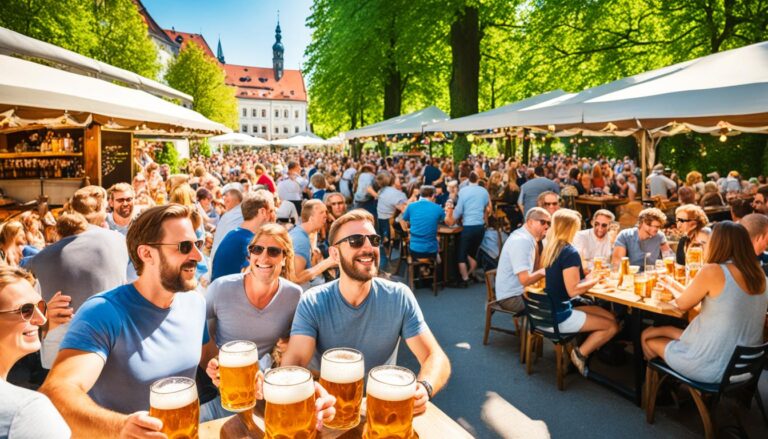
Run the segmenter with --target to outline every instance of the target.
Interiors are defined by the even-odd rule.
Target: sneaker
[[[586,364],[586,359],[579,351],[578,347],[574,347],[570,353],[570,357],[573,365],[577,368],[579,372],[582,376],[587,377],[588,375],[588,368]]]
[[[466,280],[462,280],[458,282],[458,288],[463,288],[461,289],[468,288],[469,284],[469,280],[468,279]]]

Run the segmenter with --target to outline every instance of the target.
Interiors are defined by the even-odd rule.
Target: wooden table
[[[710,222],[714,222],[726,220],[731,220],[730,206],[709,206],[702,208],[710,221]]]
[[[601,209],[607,209],[610,207],[614,208],[618,206],[626,204],[629,202],[628,198],[621,198],[613,196],[604,196],[582,195],[575,198],[575,203],[577,207],[581,206],[586,210],[587,214],[586,218],[592,218],[592,208],[597,207]]]
[[[448,282],[449,252],[449,244],[453,241],[455,241],[455,237],[463,231],[463,226],[456,226],[438,225],[438,237],[440,241],[441,254],[443,269],[443,286],[447,286]],[[454,261],[451,261],[455,263],[455,249],[454,252]]]
[[[260,438],[264,437],[263,400],[249,416],[244,413],[200,424],[199,439],[227,439]],[[421,439],[472,438],[470,434],[433,404],[428,401],[426,413],[413,418],[414,429]],[[351,430],[344,431],[325,428],[318,434],[318,439],[333,438],[361,438],[365,421],[365,398],[362,407],[363,416],[359,425]]]

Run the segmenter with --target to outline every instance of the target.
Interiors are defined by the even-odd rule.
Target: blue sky
[[[157,23],[164,28],[174,27],[179,31],[202,34],[215,53],[219,36],[221,37],[226,63],[266,67],[272,66],[272,48],[278,10],[285,49],[284,66],[288,69],[299,69],[302,65],[304,50],[311,40],[310,31],[305,25],[306,18],[309,17],[312,0],[142,0],[143,4]]]

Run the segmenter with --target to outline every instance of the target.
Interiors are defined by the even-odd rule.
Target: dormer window
[[[182,43],[184,39],[183,40],[183,36],[179,35],[175,38],[175,41],[180,44]]]

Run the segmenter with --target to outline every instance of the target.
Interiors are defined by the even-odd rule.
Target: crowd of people
[[[650,326],[642,336],[646,358],[661,357],[700,381],[709,382],[724,370],[733,346],[761,344],[768,300],[760,261],[768,245],[767,186],[759,179],[742,180],[736,171],[723,178],[691,172],[683,179],[658,164],[644,184],[632,159],[578,159],[566,156],[536,157],[526,165],[515,159],[471,157],[455,166],[452,160],[405,155],[385,157],[369,152],[356,159],[340,154],[299,150],[268,151],[238,150],[191,158],[177,175],[142,150],[134,179],[106,188],[90,186],[79,189],[56,218],[30,211],[0,229],[0,375],[0,433],[52,437],[118,435],[146,436],[161,429],[158,420],[147,415],[150,383],[166,376],[186,376],[218,385],[218,349],[227,342],[246,339],[257,344],[262,370],[277,365],[297,365],[318,370],[321,353],[335,347],[355,348],[365,355],[365,368],[394,363],[400,337],[421,363],[414,413],[424,412],[426,402],[447,383],[451,363],[433,336],[410,288],[392,279],[388,257],[396,240],[408,238],[404,251],[417,259],[441,258],[438,226],[459,227],[455,256],[458,288],[480,282],[482,270],[497,269],[495,291],[502,308],[523,313],[525,289],[543,280],[555,305],[559,331],[589,333],[571,352],[571,360],[583,375],[588,374],[588,358],[618,334],[621,322],[609,309],[580,297],[602,279],[592,262],[599,257],[616,267],[624,257],[641,269],[668,255],[684,263],[689,246],[702,246],[707,256],[700,273],[688,287],[667,279],[682,311],[702,303],[701,313],[686,330],[673,326]],[[640,202],[646,184],[652,199],[675,200],[680,206],[669,215],[654,206],[640,210],[635,227],[619,230],[615,212],[601,208],[589,218],[563,205],[567,196],[610,195]],[[7,383],[8,372],[20,358],[40,350],[41,375],[47,375],[38,393]],[[228,416],[214,389],[201,408],[201,422]],[[334,417],[334,398],[317,385],[318,423]],[[730,205],[733,220],[711,225],[703,207]],[[677,239],[677,254],[670,245],[665,226]]]

